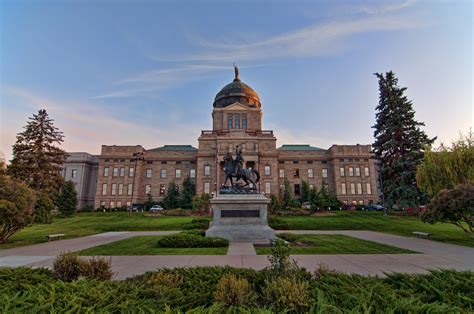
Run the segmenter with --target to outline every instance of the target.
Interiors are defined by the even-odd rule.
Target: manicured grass
[[[226,255],[228,247],[208,248],[161,248],[157,247],[157,243],[161,236],[138,236],[130,238],[94,247],[81,251],[77,254],[85,256],[92,256],[103,255],[108,256],[131,255]]]
[[[297,246],[291,244],[290,254],[386,254],[417,253],[412,251],[392,246],[377,243],[343,235],[301,235],[296,241],[311,246]],[[257,254],[271,254],[271,247],[256,247]]]
[[[190,222],[194,217],[171,217],[167,216],[153,217],[146,217],[141,213],[134,213],[130,214],[123,212],[101,213],[80,213],[71,218],[55,218],[52,224],[39,224],[28,227],[13,236],[10,243],[4,244],[0,244],[0,249],[29,245],[38,243],[47,242],[45,235],[52,234],[63,233],[66,235],[64,239],[80,237],[110,231],[149,231],[172,230],[182,230],[184,224]]]
[[[474,237],[465,233],[459,228],[453,225],[439,223],[434,225],[422,222],[418,217],[389,215],[385,216],[380,212],[336,212],[336,215],[330,216],[284,216],[278,217],[288,223],[290,230],[366,230],[382,232],[405,236],[414,237],[412,231],[419,231],[433,233],[432,240],[472,247],[474,247]]]

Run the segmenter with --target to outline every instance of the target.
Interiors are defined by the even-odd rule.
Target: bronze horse
[[[259,181],[260,177],[259,173],[256,169],[250,168],[244,168],[240,165],[233,159],[232,155],[229,151],[224,157],[224,166],[225,180],[223,185],[224,187],[229,179],[232,187],[235,188],[235,186],[232,178],[236,178],[236,182],[242,179],[245,183],[242,188],[248,187],[252,190],[256,191],[257,187],[256,183]],[[253,187],[250,187],[250,183],[252,183]],[[238,168],[236,171],[236,166]]]

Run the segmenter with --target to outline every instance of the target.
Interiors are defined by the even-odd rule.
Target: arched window
[[[240,116],[239,114],[235,114],[235,129],[240,129]]]

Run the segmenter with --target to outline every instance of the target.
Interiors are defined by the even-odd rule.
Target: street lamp
[[[132,158],[129,160],[132,162],[134,162],[133,180],[132,187],[131,199],[129,211],[129,214],[130,216],[133,208],[133,200],[135,185],[135,180],[137,172],[137,164],[138,160],[144,160],[144,153],[143,151],[139,151],[135,153],[134,153]]]

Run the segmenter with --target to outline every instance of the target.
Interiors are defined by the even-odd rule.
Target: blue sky
[[[65,133],[64,149],[100,153],[100,145],[141,145],[151,148],[167,144],[196,144],[201,130],[211,129],[212,102],[216,93],[233,79],[232,62],[239,64],[242,80],[254,88],[262,100],[264,129],[273,129],[280,145],[287,143],[305,143],[325,148],[335,144],[367,144],[373,141],[374,110],[378,101],[377,81],[373,73],[392,70],[398,75],[400,85],[408,87],[407,95],[413,102],[417,119],[426,123],[426,132],[446,143],[457,137],[460,131],[467,132],[473,123],[472,1],[125,1],[44,1],[2,0],[0,4],[0,104],[1,126],[0,149],[10,160],[12,144],[28,118],[40,108],[46,108],[58,127]]]

